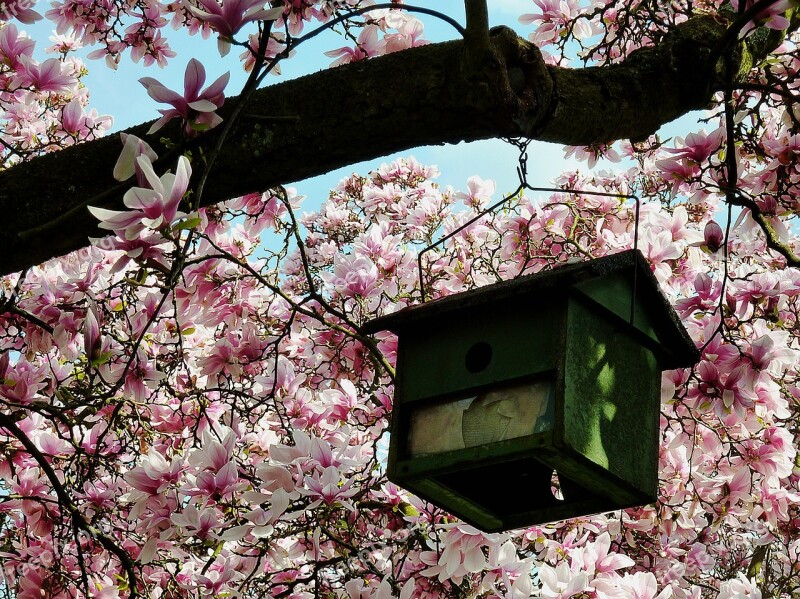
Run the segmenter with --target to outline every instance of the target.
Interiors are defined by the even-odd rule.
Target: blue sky
[[[149,98],[137,79],[144,76],[154,77],[169,87],[181,90],[185,64],[194,56],[206,65],[208,83],[226,71],[232,72],[226,94],[237,95],[246,78],[235,49],[224,59],[219,57],[214,36],[206,40],[169,29],[166,33],[171,45],[178,55],[163,69],[135,64],[126,55],[116,71],[107,68],[102,60],[86,61],[90,73],[84,80],[91,93],[91,106],[103,114],[111,114],[115,119],[114,130],[119,130],[157,117],[158,104]],[[498,192],[511,191],[516,185],[517,149],[499,140],[488,140],[466,144],[425,147],[356,164],[307,180],[294,183],[299,193],[308,197],[305,209],[311,209],[320,203],[341,178],[355,172],[364,174],[381,163],[401,156],[414,155],[421,163],[438,165],[442,174],[438,183],[464,189],[469,176],[475,175],[496,180]],[[332,59],[324,56],[322,52],[345,45],[336,32],[327,32],[298,48],[297,56],[281,64],[283,75],[268,78],[268,85],[326,68]],[[545,186],[565,168],[576,168],[577,162],[565,160],[562,146],[535,142],[529,148],[530,184]],[[538,10],[533,0],[491,0],[490,25],[507,25],[526,35],[518,21],[519,14]],[[458,34],[451,26],[422,14],[425,24],[425,37],[433,42],[456,38]],[[421,1],[417,4],[433,7],[464,23],[463,0]],[[49,44],[48,36],[52,34],[52,24],[46,20],[24,28],[38,43],[36,48],[40,51]],[[47,2],[40,0],[36,8],[45,13]]]

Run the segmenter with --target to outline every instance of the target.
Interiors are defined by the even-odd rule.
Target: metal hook
[[[489,213],[493,212],[512,198],[516,198],[523,190],[538,192],[559,193],[570,193],[578,195],[592,195],[600,197],[615,197],[635,200],[634,242],[633,247],[635,253],[638,249],[638,243],[640,208],[641,202],[639,197],[633,194],[627,194],[587,191],[569,188],[557,188],[537,187],[529,185],[527,179],[527,165],[528,157],[527,150],[531,140],[522,138],[508,138],[504,140],[519,149],[518,164],[516,168],[519,184],[513,192],[491,206],[483,210],[456,229],[420,251],[417,258],[421,303],[425,303],[426,297],[423,273],[423,263],[422,258],[424,254],[453,237],[457,234]],[[638,264],[634,264],[634,271],[631,302],[630,324],[633,324],[635,316],[635,303],[638,281]],[[634,258],[638,263],[638,253]]]
[[[424,254],[453,237],[486,215],[494,211],[511,199],[516,198],[521,191],[526,190],[536,192],[561,193],[568,193],[578,195],[590,195],[600,197],[610,197],[630,199],[635,200],[634,250],[638,250],[638,233],[640,206],[640,198],[633,194],[624,194],[608,192],[589,191],[571,188],[556,188],[531,186],[522,181],[516,190],[489,207],[483,210],[463,224],[435,242],[422,249],[418,255],[418,269],[421,299],[421,303],[425,303],[426,297],[423,274],[422,259]],[[638,267],[635,267],[631,303],[631,325],[635,315],[635,298],[638,280]],[[522,160],[518,170],[522,170],[524,176],[524,164]]]

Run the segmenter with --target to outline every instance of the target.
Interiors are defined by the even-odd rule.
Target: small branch
[[[791,92],[787,90],[779,89],[768,85],[753,83],[739,83],[732,86],[723,88],[722,91],[753,91],[768,95],[777,95],[793,103],[797,103],[800,102],[800,95]]]
[[[797,255],[788,244],[781,240],[769,219],[757,209],[754,212],[751,208],[752,217],[759,225],[766,238],[767,246],[784,257],[788,266],[795,267],[800,267],[800,256]]]
[[[725,191],[726,201],[729,205],[739,205],[749,209],[755,222],[759,225],[766,238],[767,247],[776,251],[785,258],[788,266],[800,266],[800,259],[786,243],[780,239],[771,222],[761,211],[755,201],[744,198],[738,188],[739,179],[735,143],[735,124],[734,119],[735,107],[732,94],[733,84],[733,70],[731,66],[733,61],[730,55],[726,55],[726,69],[729,81],[724,93],[725,99],[725,122],[727,142],[726,153],[726,187]],[[727,238],[725,245],[727,253]]]
[[[727,200],[734,205],[740,206],[750,210],[752,218],[759,226],[765,237],[767,247],[777,252],[786,260],[787,266],[794,267],[800,267],[800,257],[787,243],[782,240],[771,223],[769,218],[763,214],[755,201],[745,198],[739,193],[737,193],[735,199]]]
[[[309,263],[305,249],[305,245],[300,235],[299,228],[295,215],[284,189],[281,187],[281,193],[277,195],[287,209],[292,225],[293,234],[299,250],[304,271],[309,288],[309,296],[325,310],[341,320],[355,331],[350,334],[367,348],[376,368],[382,367],[393,381],[395,377],[395,370],[388,362],[373,338],[364,334],[361,328],[349,318],[345,313],[331,305],[316,289],[311,272]],[[344,332],[348,330],[343,327]]]
[[[454,19],[439,11],[430,8],[407,5],[397,4],[393,2],[385,2],[346,11],[314,30],[296,39],[294,45],[315,37],[321,33],[330,29],[342,22],[365,13],[381,9],[392,9],[429,15],[441,20],[446,23],[452,26],[462,37],[466,37],[467,31]]]
[[[269,282],[244,259],[235,256],[218,245],[208,237],[203,238],[219,253],[219,257],[230,261],[244,270],[265,287],[288,303],[295,312],[318,321],[325,326],[357,341],[368,349],[371,360],[378,371],[381,367],[393,381],[395,377],[395,371],[379,349],[375,340],[361,332],[360,328],[331,306],[312,289],[307,299],[312,299],[318,302],[323,309],[339,318],[351,328],[329,321],[322,315],[303,305],[307,300],[297,302],[277,286]],[[215,257],[206,255],[206,259]]]
[[[49,325],[34,315],[20,308],[16,305],[29,269],[27,267],[19,276],[12,294],[6,299],[0,302],[0,317],[3,313],[8,312],[17,315],[48,332],[53,335],[53,328]]]
[[[489,53],[490,46],[488,10],[486,0],[465,0],[466,21],[465,45],[467,66],[472,71],[479,71]]]
[[[738,15],[734,21],[727,30],[725,34],[716,45],[712,53],[712,59],[714,62],[727,53],[730,49],[739,39],[739,35],[743,28],[747,26],[755,17],[776,3],[781,0],[761,0],[748,7]]]
[[[12,314],[16,315],[41,328],[52,335],[53,333],[53,327],[52,327],[34,315],[16,306],[10,306],[5,309],[6,311]]]

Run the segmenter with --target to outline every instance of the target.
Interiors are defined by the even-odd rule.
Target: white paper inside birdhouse
[[[553,383],[549,380],[542,380],[531,383],[491,390],[479,395],[412,408],[409,425],[408,444],[409,457],[417,457],[462,449],[521,437],[550,430],[553,424],[553,406],[554,402]]]

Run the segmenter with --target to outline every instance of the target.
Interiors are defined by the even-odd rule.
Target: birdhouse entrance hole
[[[485,370],[491,362],[493,354],[491,345],[485,342],[481,341],[470,347],[465,356],[465,366],[470,373],[476,374]]]

